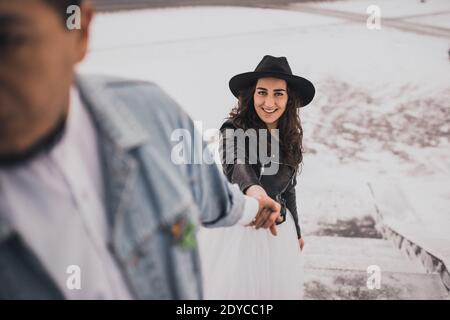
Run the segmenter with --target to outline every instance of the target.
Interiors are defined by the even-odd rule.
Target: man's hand
[[[279,219],[280,215],[281,206],[275,201],[268,196],[261,196],[257,199],[259,203],[259,210],[257,215],[255,219],[251,225],[258,229],[262,228],[266,229],[270,229],[271,233],[275,236],[277,235],[276,225],[275,222]]]

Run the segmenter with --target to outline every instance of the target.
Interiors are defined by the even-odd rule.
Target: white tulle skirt
[[[290,213],[288,211],[286,222],[277,227],[278,234],[275,238],[267,229],[256,230],[250,227],[237,226],[226,228],[208,229],[202,228],[198,235],[199,246],[202,263],[204,298],[208,300],[282,300],[303,299],[303,258],[299,246],[294,222]]]

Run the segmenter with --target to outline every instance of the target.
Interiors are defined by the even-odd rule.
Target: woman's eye
[[[266,92],[264,91],[259,91],[258,94],[261,95],[266,95]]]
[[[280,92],[276,93],[275,96],[279,96],[277,97],[282,96],[284,95],[284,94]]]
[[[0,34],[0,48],[5,49],[14,48],[18,47],[22,45],[26,42],[26,37],[22,36],[23,35],[5,34]]]

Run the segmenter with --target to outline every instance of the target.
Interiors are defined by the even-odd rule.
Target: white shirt
[[[11,170],[0,170],[0,211],[22,237],[27,245],[40,260],[67,299],[128,299],[132,298],[117,264],[107,247],[108,229],[103,180],[98,148],[96,131],[89,115],[80,98],[77,90],[72,88],[70,106],[65,132],[59,143],[47,154],[43,154],[24,166]],[[258,211],[258,203],[254,198],[246,197],[244,213],[239,223],[243,225],[250,223]],[[73,288],[74,273],[68,273],[70,266],[79,267],[81,272],[81,289]]]
[[[108,226],[104,200],[104,189],[100,163],[96,132],[91,119],[83,105],[76,89],[72,89],[69,113],[64,134],[60,142],[47,154],[41,155],[25,166],[11,170],[0,170],[0,211],[25,240],[27,246],[36,254],[67,299],[130,299],[131,296],[117,265],[107,247]],[[70,277],[76,273],[67,273],[70,266],[78,266],[81,272],[81,290],[72,288],[77,279]]]

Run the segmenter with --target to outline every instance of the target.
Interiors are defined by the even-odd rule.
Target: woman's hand
[[[298,239],[298,240],[301,251],[303,251],[303,250],[305,243],[303,238],[302,238]]]

